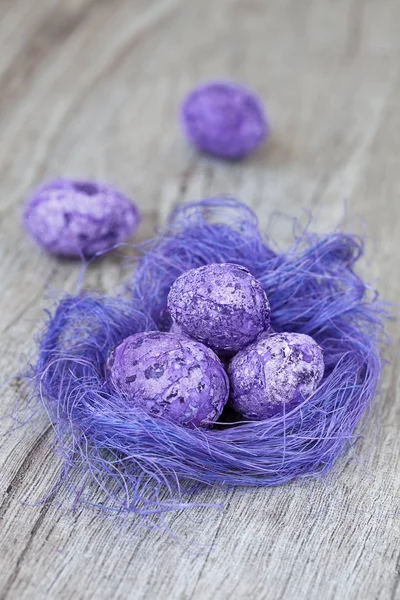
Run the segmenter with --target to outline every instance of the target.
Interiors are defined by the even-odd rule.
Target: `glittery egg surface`
[[[163,417],[173,422],[190,428],[199,427],[208,427],[219,417],[228,398],[229,390],[229,382],[221,362],[213,352],[202,344],[179,334],[159,332],[148,332],[131,335],[110,352],[106,365],[106,376],[109,382],[126,396],[127,401],[156,417]]]
[[[24,212],[24,224],[27,231],[37,243],[51,253],[67,257],[89,257],[127,239],[137,228],[139,220],[138,209],[128,198],[111,185],[92,181],[59,179],[42,186],[26,204]]]
[[[181,119],[184,131],[191,142],[202,151],[227,159],[237,159],[245,156],[261,145],[268,136],[269,128],[262,104],[258,97],[252,92],[241,85],[234,83],[221,81],[204,84],[194,89],[184,100],[181,111]]]
[[[288,412],[314,393],[324,373],[323,351],[309,335],[295,333],[278,333],[263,336],[240,352],[231,360],[228,370],[231,388],[231,394],[230,401],[233,408],[245,418],[251,420],[261,420]]]
[[[226,353],[236,352],[250,343],[269,326],[270,307],[265,293],[259,281],[243,266],[227,263],[218,263],[204,266],[187,271],[178,278],[171,287],[168,297],[168,307],[172,318],[187,335],[202,342],[217,352]]]

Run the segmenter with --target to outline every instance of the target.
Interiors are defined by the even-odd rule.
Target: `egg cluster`
[[[274,333],[270,324],[270,305],[260,282],[243,266],[227,263],[206,265],[186,272],[173,283],[168,296],[168,309],[173,321],[170,332],[152,332],[133,334],[110,352],[106,365],[106,376],[109,383],[125,396],[128,402],[157,417],[161,417],[187,427],[210,427],[218,420],[226,404],[239,414],[239,419],[262,420],[288,412],[314,393],[324,373],[323,351],[309,335],[295,333]]]

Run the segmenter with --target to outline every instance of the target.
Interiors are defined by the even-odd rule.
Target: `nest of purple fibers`
[[[158,236],[140,248],[142,254],[134,275],[131,298],[82,295],[63,298],[47,321],[39,343],[38,357],[29,374],[29,403],[40,398],[53,424],[58,452],[64,461],[63,482],[76,468],[84,473],[83,481],[95,481],[108,499],[103,506],[144,515],[158,514],[186,506],[187,493],[205,486],[277,486],[295,479],[327,473],[338,459],[360,436],[356,426],[376,395],[381,373],[380,347],[387,312],[374,291],[354,272],[355,265],[364,253],[361,238],[341,232],[320,236],[303,232],[287,252],[276,252],[261,235],[255,215],[244,205],[232,199],[221,198],[200,201],[178,208]],[[325,374],[315,394],[286,414],[255,422],[234,421],[226,411],[212,429],[188,429],[160,418],[152,417],[129,405],[124,396],[106,386],[103,367],[110,349],[135,332],[169,328],[166,299],[169,288],[178,275],[193,267],[216,262],[243,264],[260,281],[269,298],[273,330],[305,333],[313,337],[324,350]],[[84,489],[80,488],[77,497],[87,500]]]

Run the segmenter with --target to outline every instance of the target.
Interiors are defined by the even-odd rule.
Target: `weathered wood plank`
[[[34,348],[32,337],[55,293],[75,290],[80,265],[50,258],[35,250],[20,227],[21,200],[40,180],[60,175],[91,176],[111,180],[137,199],[145,214],[139,238],[146,238],[178,202],[224,193],[236,195],[256,208],[262,224],[284,245],[291,236],[291,220],[272,216],[278,211],[305,221],[304,209],[313,211],[317,231],[328,231],[343,221],[344,228],[367,229],[370,241],[364,272],[377,280],[386,299],[396,302],[400,292],[397,268],[399,245],[400,66],[399,3],[394,0],[283,1],[233,0],[186,2],[175,0],[46,0],[33,4],[28,0],[4,0],[0,6],[0,129],[1,133],[0,262],[0,370],[3,380],[15,374]],[[395,346],[384,378],[379,412],[371,419],[356,453],[348,453],[328,479],[291,485],[277,490],[243,491],[209,490],[203,500],[226,503],[222,511],[198,508],[189,514],[172,515],[166,520],[181,544],[160,532],[143,530],[134,520],[117,520],[88,507],[72,511],[53,503],[25,507],[20,501],[35,502],[46,494],[57,478],[59,463],[50,450],[51,432],[44,416],[35,419],[35,428],[20,428],[0,438],[0,597],[10,600],[57,599],[251,598],[292,599],[346,598],[363,600],[400,597],[400,522],[399,360]],[[268,147],[242,163],[228,164],[197,155],[182,138],[176,116],[181,96],[199,80],[217,77],[238,79],[258,90],[267,103],[274,132]],[[110,292],[127,273],[116,254],[89,267],[84,286]],[[17,392],[15,381],[1,388],[1,412],[11,412]],[[396,342],[400,332],[397,321],[389,329]]]

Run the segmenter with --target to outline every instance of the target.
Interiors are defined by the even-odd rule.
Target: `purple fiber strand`
[[[354,235],[339,233],[322,236],[306,233],[298,237],[288,252],[277,254],[269,247],[260,234],[256,217],[247,206],[231,198],[218,198],[183,205],[172,214],[166,226],[155,239],[139,247],[142,254],[134,276],[132,300],[83,294],[62,299],[47,322],[39,344],[39,357],[28,376],[31,391],[28,401],[32,406],[37,398],[42,402],[54,427],[57,452],[65,463],[58,484],[68,480],[72,467],[82,470],[102,491],[107,499],[102,508],[134,513],[146,517],[201,504],[184,499],[205,485],[246,486],[277,486],[297,478],[325,474],[332,468],[338,457],[361,437],[354,430],[376,394],[381,372],[380,344],[384,338],[383,324],[388,315],[377,295],[352,269],[363,254],[363,241]],[[244,265],[262,284],[270,300],[272,325],[275,331],[294,331],[311,335],[324,350],[325,376],[313,396],[291,411],[264,421],[220,423],[212,430],[187,429],[160,418],[154,418],[129,406],[117,391],[110,392],[104,381],[103,367],[109,350],[135,332],[169,328],[166,304],[168,291],[175,278],[187,269],[214,262],[229,262]],[[86,502],[83,483],[76,492],[77,502]]]

